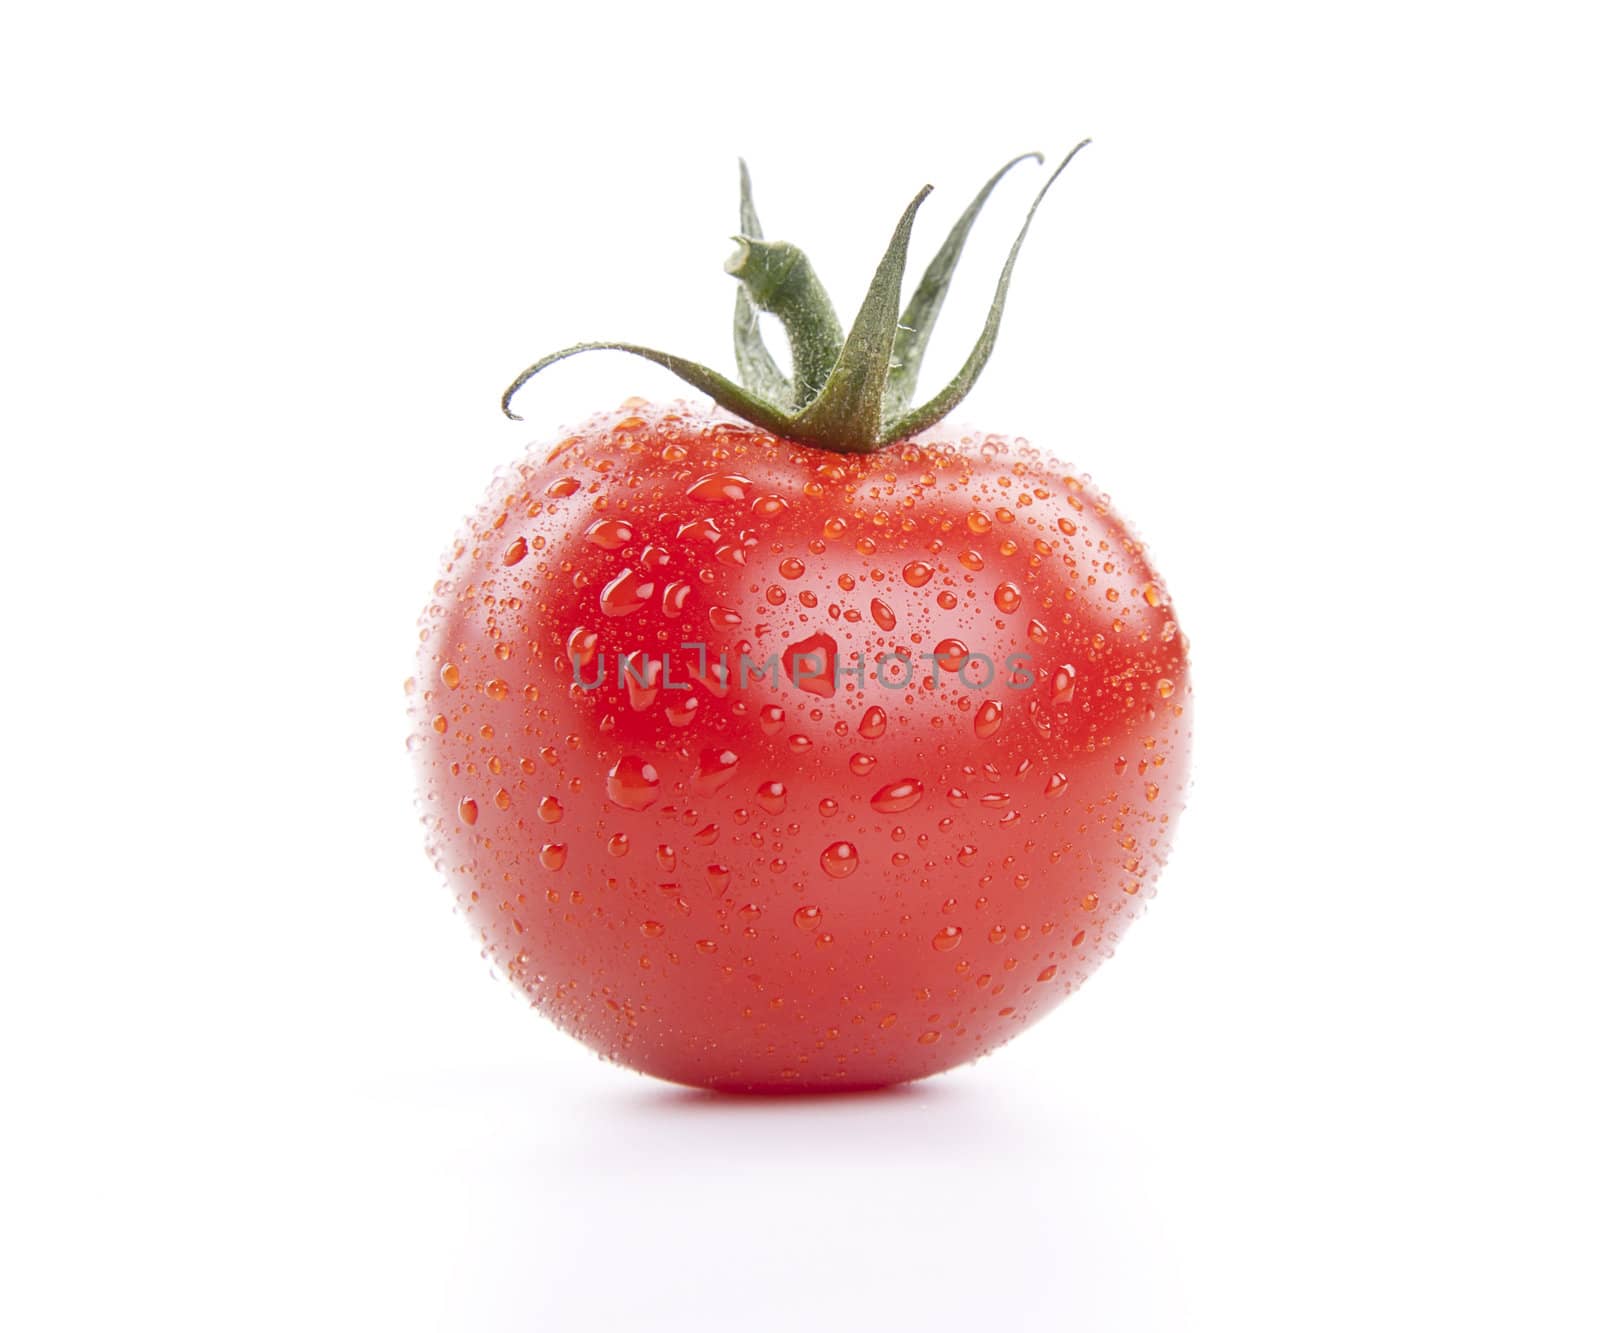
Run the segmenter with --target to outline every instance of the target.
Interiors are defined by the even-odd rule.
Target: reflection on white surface
[[[602,1071],[593,1088],[551,1090],[526,1074],[461,1074],[368,1086],[362,1106],[372,1115],[332,1193],[330,1219],[390,1328],[430,1309],[472,1328],[850,1329],[984,1327],[1138,1329],[1181,1323],[1159,1229],[1142,1206],[1136,1144],[1071,1115],[1043,1116],[1019,1106],[1006,1088],[962,1075],[884,1093],[837,1098],[735,1099],[656,1085]]]

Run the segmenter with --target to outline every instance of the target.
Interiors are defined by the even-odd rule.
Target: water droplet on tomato
[[[722,531],[715,519],[708,517],[702,517],[679,524],[675,534],[680,538],[701,539],[714,544],[722,539]]]
[[[537,812],[541,820],[547,823],[555,823],[560,822],[564,814],[564,809],[559,800],[552,796],[546,796],[539,801]]]
[[[848,878],[859,868],[859,855],[856,848],[850,842],[839,841],[829,845],[821,854],[820,863],[825,872],[832,877],[838,879]]]
[[[597,652],[598,642],[598,634],[580,625],[574,628],[569,635],[566,644],[566,650],[569,661],[579,668],[585,668],[592,664]]]
[[[885,734],[887,723],[885,711],[880,706],[873,706],[866,709],[858,728],[859,735],[870,740],[879,739]]]
[[[782,667],[792,683],[801,691],[827,698],[833,697],[836,692],[838,650],[836,641],[829,634],[817,633],[805,639],[790,644],[781,655]]]
[[[567,845],[558,843],[550,843],[543,846],[540,851],[539,856],[540,863],[548,870],[559,870],[565,865],[567,857]]]
[[[599,604],[603,613],[609,617],[621,617],[631,614],[647,604],[654,594],[655,585],[652,580],[641,578],[632,568],[626,568],[605,586],[599,597]]]
[[[1007,614],[1013,613],[1020,608],[1022,601],[1022,592],[1014,583],[1008,581],[1000,583],[995,591],[994,596],[995,603],[998,609]]]
[[[936,932],[932,939],[932,945],[934,949],[943,952],[948,952],[958,947],[961,942],[963,932],[961,926],[947,925]]]
[[[746,499],[752,483],[748,478],[732,473],[719,473],[702,476],[689,486],[687,494],[690,499],[715,502],[740,502]]]
[[[680,616],[692,590],[689,583],[681,581],[674,581],[667,584],[663,592],[662,611],[667,618],[676,618]]]
[[[527,540],[523,537],[519,536],[510,543],[502,556],[503,564],[507,566],[514,566],[527,556],[528,548]]]
[[[873,809],[881,813],[898,813],[911,809],[920,802],[924,794],[923,782],[913,778],[905,778],[880,788],[871,799],[870,803]]]
[[[974,717],[974,731],[978,738],[987,739],[995,735],[1001,725],[1003,713],[1003,707],[998,701],[986,700],[979,708]]]
[[[763,783],[757,788],[756,801],[768,813],[781,813],[787,806],[787,791],[783,782],[769,781]]]
[[[815,928],[820,921],[821,913],[820,908],[813,905],[808,905],[797,908],[793,915],[794,924],[799,928],[809,930]]]
[[[887,632],[894,629],[896,625],[896,618],[892,609],[881,599],[873,598],[870,604],[871,615],[879,628]]]
[[[739,761],[737,754],[729,749],[713,748],[702,749],[692,780],[695,791],[701,794],[709,794],[719,789],[733,777]]]
[[[628,545],[634,538],[633,526],[619,519],[602,518],[594,522],[585,530],[584,537],[591,544],[607,551],[619,550]]]
[[[651,763],[637,756],[624,756],[609,770],[606,785],[607,795],[614,803],[626,809],[640,811],[647,809],[659,798],[661,781],[657,771]]]
[[[912,561],[903,566],[902,577],[907,584],[914,588],[919,588],[927,584],[932,578],[934,571],[933,567],[925,561]]]
[[[478,814],[478,807],[476,801],[471,798],[463,798],[458,805],[458,818],[465,824],[471,826],[477,822]]]

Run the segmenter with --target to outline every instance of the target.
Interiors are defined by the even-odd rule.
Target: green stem
[[[758,237],[740,236],[733,238],[740,249],[726,262],[726,271],[740,280],[754,305],[776,316],[783,324],[789,340],[793,362],[795,406],[802,409],[818,395],[838,359],[844,338],[832,305],[808,258],[795,246],[786,242],[769,242]]]
[[[794,419],[796,436],[840,452],[871,452],[887,442],[881,433],[885,391],[897,326],[902,282],[912,226],[917,212],[933,187],[925,186],[905,209],[821,394]]]

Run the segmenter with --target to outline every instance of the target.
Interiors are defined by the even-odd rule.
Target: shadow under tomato
[[[792,1091],[781,1088],[711,1089],[664,1085],[650,1091],[644,1099],[662,1112],[740,1113],[742,1109],[754,1114],[775,1108],[820,1108],[835,1104],[843,1106],[934,1104],[953,1095],[934,1079],[915,1083],[834,1088],[824,1091]]]

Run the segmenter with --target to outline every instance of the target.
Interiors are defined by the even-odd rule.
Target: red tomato
[[[1185,785],[1191,734],[1185,636],[1143,548],[1087,480],[1019,440],[937,433],[849,456],[794,443],[725,417],[631,402],[503,474],[453,547],[422,623],[419,676],[408,685],[430,850],[488,956],[549,1019],[608,1058],[678,1083],[739,1090],[863,1088],[923,1077],[990,1051],[1053,1008],[1097,967],[1141,908],[1166,857]]]

